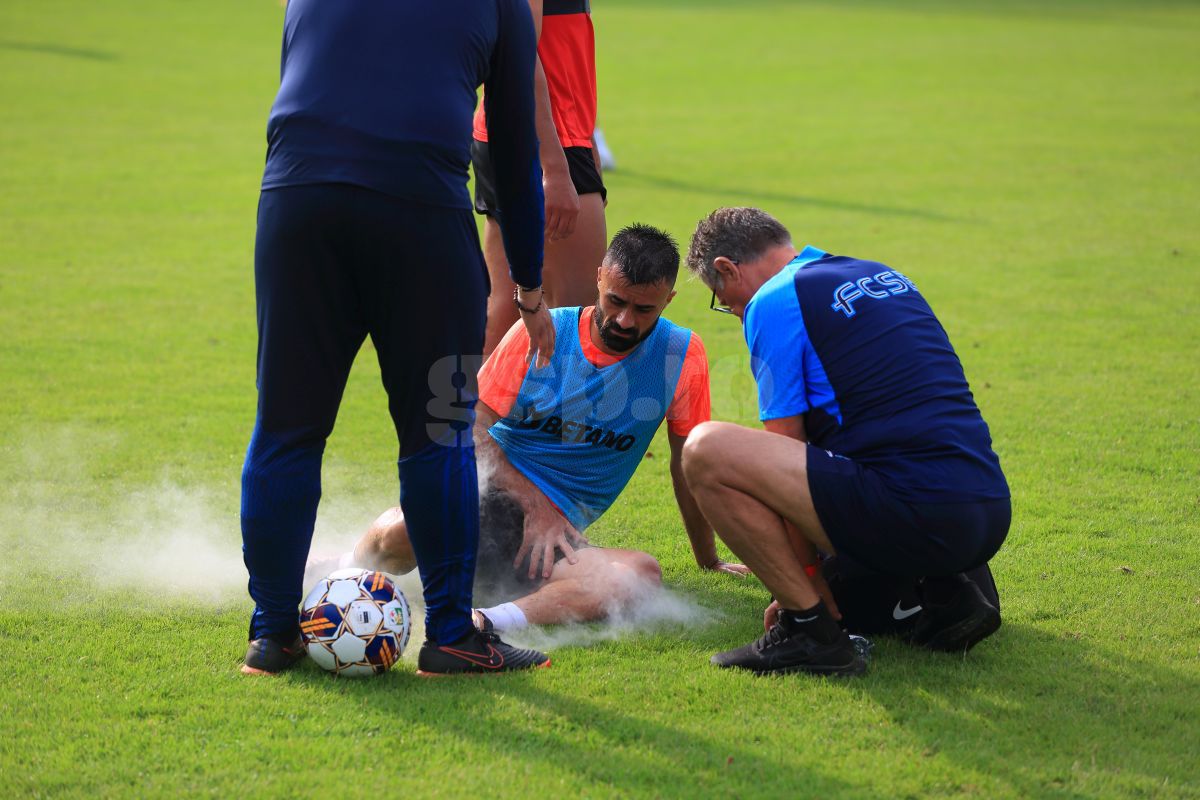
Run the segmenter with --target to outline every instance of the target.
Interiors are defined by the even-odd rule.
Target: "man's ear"
[[[736,264],[729,258],[723,256],[719,256],[714,259],[713,264],[723,282],[736,281],[739,275]]]
[[[678,291],[673,289],[672,290],[667,297],[663,305],[664,308],[671,303],[671,302],[676,295]]]

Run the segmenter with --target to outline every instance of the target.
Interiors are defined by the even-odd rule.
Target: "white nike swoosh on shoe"
[[[892,615],[894,619],[898,621],[906,619],[920,612],[922,609],[922,605],[917,605],[911,608],[906,609],[902,608],[901,602],[897,602]]]

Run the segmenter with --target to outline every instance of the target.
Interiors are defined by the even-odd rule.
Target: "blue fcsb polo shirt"
[[[961,365],[942,327],[912,280],[883,264],[830,254],[809,246],[759,289],[745,309],[744,329],[759,394],[760,416],[763,421],[803,414],[810,443],[870,468],[882,476],[897,495],[912,502],[961,502],[1009,497],[1009,491],[985,423],[972,397]]]

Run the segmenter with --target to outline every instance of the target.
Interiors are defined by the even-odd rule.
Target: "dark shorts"
[[[475,605],[484,607],[510,601],[536,591],[545,582],[539,575],[533,579],[528,579],[529,557],[525,558],[519,568],[513,568],[513,562],[520,549],[524,535],[524,513],[515,500],[504,492],[488,491],[480,496],[480,534],[474,588]],[[556,551],[556,562],[565,557],[560,551]]]
[[[905,636],[913,631],[922,611],[922,602],[917,579],[886,574],[862,565],[844,553],[824,559],[821,564],[822,573],[842,614],[842,625],[851,633],[870,635],[890,635]],[[986,599],[1000,610],[998,591],[989,566],[985,564],[965,572],[966,576],[978,585]]]
[[[818,516],[835,550],[880,573],[914,578],[932,575],[951,575],[983,565],[996,553],[1007,535],[1011,518],[1011,504],[1009,498],[951,503],[914,503],[900,499],[877,472],[810,444],[807,449],[809,486]]]
[[[494,216],[499,206],[495,191],[494,175],[488,143],[472,139],[471,149],[472,163],[475,179],[475,191],[474,202],[476,213],[483,215]],[[601,175],[596,166],[592,149],[584,147],[568,147],[564,149],[573,184],[579,196],[598,192],[605,201],[608,194]]]

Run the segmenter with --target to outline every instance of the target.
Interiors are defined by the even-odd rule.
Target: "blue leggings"
[[[255,258],[258,333],[258,412],[242,475],[241,513],[244,559],[249,575],[249,592],[256,604],[249,637],[293,636],[298,628],[297,608],[321,490],[320,465],[353,361],[368,334],[374,345],[399,442],[400,498],[425,589],[427,638],[444,644],[458,640],[468,632],[478,533],[478,493],[471,431],[489,284],[471,211],[436,207],[349,185],[327,184],[268,190],[260,196]]]

